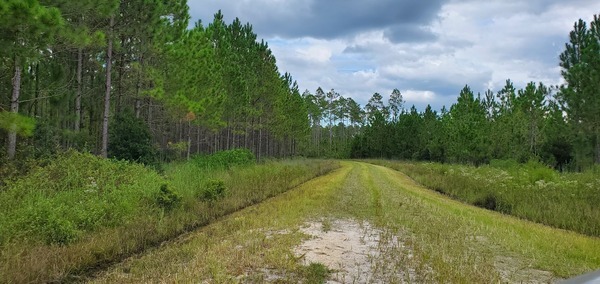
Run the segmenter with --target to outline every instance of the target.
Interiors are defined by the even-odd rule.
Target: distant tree
[[[469,86],[467,84],[461,91],[456,103],[450,109],[449,131],[451,142],[448,148],[450,157],[459,162],[482,163],[488,155],[484,148],[488,146],[482,140],[484,137],[483,133],[487,126],[485,110],[479,99],[475,99],[474,95]]]
[[[401,93],[398,89],[394,89],[391,94],[388,103],[392,118],[393,121],[397,121],[398,118],[400,114],[403,110],[404,103],[403,98]]]
[[[563,104],[570,123],[573,127],[578,141],[576,150],[580,164],[582,164],[590,152],[593,162],[600,163],[600,97],[597,92],[600,88],[600,17],[596,14],[594,18],[588,30],[585,20],[580,20],[574,24],[574,28],[570,33],[569,42],[565,45],[565,49],[560,56],[560,65],[562,69],[562,75],[567,83],[560,88],[559,98]]]
[[[372,95],[372,96],[365,107],[368,116],[372,116],[376,113],[380,113],[382,114],[384,119],[387,119],[389,115],[389,111],[388,107],[386,107],[383,101],[383,97],[378,93],[377,92]]]
[[[340,98],[340,94],[338,93],[333,89],[332,89],[326,94],[327,104],[327,112],[329,119],[329,143],[330,151],[331,151],[333,144],[333,134],[334,116],[336,101]]]

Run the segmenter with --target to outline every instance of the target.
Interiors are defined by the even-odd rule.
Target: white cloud
[[[518,88],[530,81],[540,81],[548,85],[560,84],[561,80],[558,58],[574,22],[580,18],[589,22],[595,12],[600,12],[600,2],[589,0],[560,1],[556,0],[507,1],[503,0],[478,1],[472,0],[452,0],[423,6],[423,12],[413,19],[395,22],[390,12],[385,21],[376,22],[376,17],[364,16],[361,1],[344,2],[346,14],[327,13],[316,9],[320,5],[330,6],[341,2],[332,1],[325,4],[311,0],[294,1],[288,0],[233,1],[193,0],[192,15],[199,6],[214,10],[222,8],[227,20],[239,15],[241,21],[249,21],[257,27],[258,37],[267,39],[276,57],[281,72],[290,72],[302,88],[314,92],[319,86],[326,90],[333,88],[344,96],[350,96],[364,105],[374,92],[378,92],[386,98],[394,88],[402,89],[408,108],[412,103],[422,110],[429,103],[436,109],[452,104],[465,84],[469,84],[475,92],[482,92],[489,88],[496,90],[502,88],[506,79],[511,79]],[[345,31],[326,30],[322,31],[310,29],[328,29],[324,24],[297,22],[303,19],[319,19],[327,15],[339,18],[327,19],[321,23],[352,23]],[[373,5],[373,9],[394,7],[392,1],[386,1],[384,5]],[[393,0],[403,2],[395,7],[411,7],[412,0]],[[404,37],[413,37],[403,42],[396,41]],[[282,26],[281,19],[290,20]],[[405,31],[397,26],[410,27]],[[390,29],[395,27],[391,40]],[[428,33],[416,35],[419,30]],[[212,21],[203,17],[205,23]],[[378,11],[369,11],[370,16]]]
[[[437,96],[434,92],[425,90],[426,91],[420,90],[404,90],[402,91],[401,91],[403,98],[403,99],[409,103],[414,103],[418,102],[421,103],[430,104],[436,100]]]

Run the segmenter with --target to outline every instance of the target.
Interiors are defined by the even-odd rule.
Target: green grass
[[[489,166],[475,167],[471,166],[430,163],[382,161],[370,161],[370,162],[392,168],[404,173],[425,186],[464,202],[555,227],[574,231],[591,236],[600,237],[600,169],[596,168],[583,173],[560,173],[539,164],[532,162],[525,164],[512,163],[508,161],[493,161]]]
[[[325,283],[331,272],[326,266],[320,263],[310,263],[308,266],[304,267],[301,271],[302,276],[305,278],[305,283],[310,284],[318,284]]]
[[[8,184],[0,195],[0,283],[15,283],[61,281],[70,276],[84,273],[144,250],[199,226],[205,225],[225,215],[286,191],[305,181],[328,172],[337,167],[336,162],[312,160],[275,161],[257,165],[252,163],[230,164],[226,166],[200,167],[194,163],[179,163],[166,165],[163,175],[137,164],[101,159],[88,154],[70,152],[60,156],[48,165],[33,170],[24,177]],[[208,199],[207,192],[215,193]]]
[[[221,151],[211,155],[196,155],[192,157],[192,161],[196,166],[207,169],[219,169],[228,168],[234,166],[238,166],[249,165],[254,164],[256,159],[254,155],[250,150],[246,149],[235,149],[233,150]]]
[[[278,283],[308,283],[314,275],[317,283],[321,282],[325,268],[329,270],[328,279],[339,273],[335,267],[307,266],[301,261],[302,256],[294,255],[294,248],[310,237],[299,230],[308,223],[319,219],[326,228],[337,219],[349,219],[372,224],[378,232],[379,244],[375,249],[376,255],[372,258],[369,278],[385,283],[415,282],[420,283],[483,283],[549,281],[572,276],[600,268],[600,239],[590,237],[541,225],[465,204],[423,187],[401,173],[384,167],[354,162],[342,162],[343,167],[260,204],[239,211],[160,248],[118,264],[91,281],[95,283],[158,282],[262,283],[268,281]]]

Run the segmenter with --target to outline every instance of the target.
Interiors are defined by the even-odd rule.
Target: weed
[[[212,179],[207,181],[205,186],[203,190],[201,192],[201,199],[204,201],[210,202],[214,202],[224,198],[226,194],[226,188],[225,184],[223,180]]]
[[[322,222],[322,231],[326,233],[332,230],[332,225],[331,220],[327,219],[324,219]]]
[[[159,206],[167,210],[171,210],[179,206],[181,201],[181,197],[167,186],[167,184],[162,184],[156,198],[156,201]]]
[[[322,264],[313,262],[306,266],[302,267],[301,271],[301,275],[304,277],[307,284],[318,284],[325,283],[327,279],[331,273],[331,270],[327,268],[328,267]]]

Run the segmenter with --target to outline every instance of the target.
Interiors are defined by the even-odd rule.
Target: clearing
[[[500,282],[549,283],[600,268],[600,239],[552,228],[461,203],[424,188],[401,173],[381,166],[347,161],[341,168],[329,174],[309,181],[290,191],[259,204],[234,213],[216,222],[145,253],[131,258],[100,273],[87,281],[101,283],[157,282],[232,283],[313,283],[317,282],[338,283],[496,283]]]

